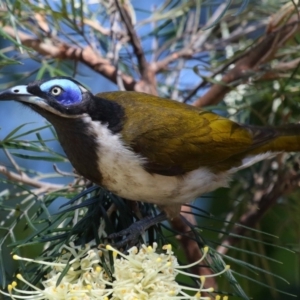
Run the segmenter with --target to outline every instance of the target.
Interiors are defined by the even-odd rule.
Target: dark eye
[[[50,91],[50,92],[53,96],[57,96],[60,95],[63,91],[63,89],[62,88],[58,86],[54,86]]]

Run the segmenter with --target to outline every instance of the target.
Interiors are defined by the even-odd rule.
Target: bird
[[[0,100],[15,100],[29,107],[49,121],[55,128],[58,139],[68,158],[77,172],[94,183],[125,199],[156,204],[170,220],[179,215],[181,206],[192,201],[203,194],[228,185],[230,179],[234,173],[255,163],[273,156],[280,152],[293,152],[300,151],[300,124],[291,124],[275,127],[263,127],[238,123],[214,113],[179,102],[135,91],[118,91],[93,94],[75,79],[67,77],[56,77],[45,80],[35,81],[27,85],[15,86],[0,92]]]

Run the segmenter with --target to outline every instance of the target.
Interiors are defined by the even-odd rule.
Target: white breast
[[[200,168],[190,172],[182,176],[164,176],[156,174],[151,174],[144,170],[142,166],[144,162],[143,158],[124,146],[119,134],[112,134],[108,128],[99,122],[93,121],[88,117],[85,117],[85,121],[89,123],[95,135],[99,135],[98,142],[98,168],[102,175],[102,185],[112,192],[124,198],[131,200],[137,200],[159,204],[167,202],[172,203],[185,203],[190,202],[200,195],[216,189],[221,186],[226,186],[229,178],[228,173],[223,173],[216,175],[206,168]]]

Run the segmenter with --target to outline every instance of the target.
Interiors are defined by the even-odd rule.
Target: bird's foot
[[[112,240],[123,238],[123,239],[113,244],[114,247],[119,248],[124,247],[126,244],[129,248],[136,244],[140,235],[144,233],[147,229],[156,224],[166,220],[167,218],[166,214],[163,212],[155,216],[148,216],[134,223],[126,229],[119,231],[121,232],[114,233],[109,235],[108,238]]]

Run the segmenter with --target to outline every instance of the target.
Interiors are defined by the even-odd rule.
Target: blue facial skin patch
[[[56,99],[61,104],[66,106],[78,103],[82,101],[82,93],[80,88],[74,82],[67,79],[55,79],[42,83],[40,86],[41,91],[42,91],[50,95]],[[50,93],[51,89],[55,87],[58,87],[62,89],[62,93],[61,94],[56,96]]]

